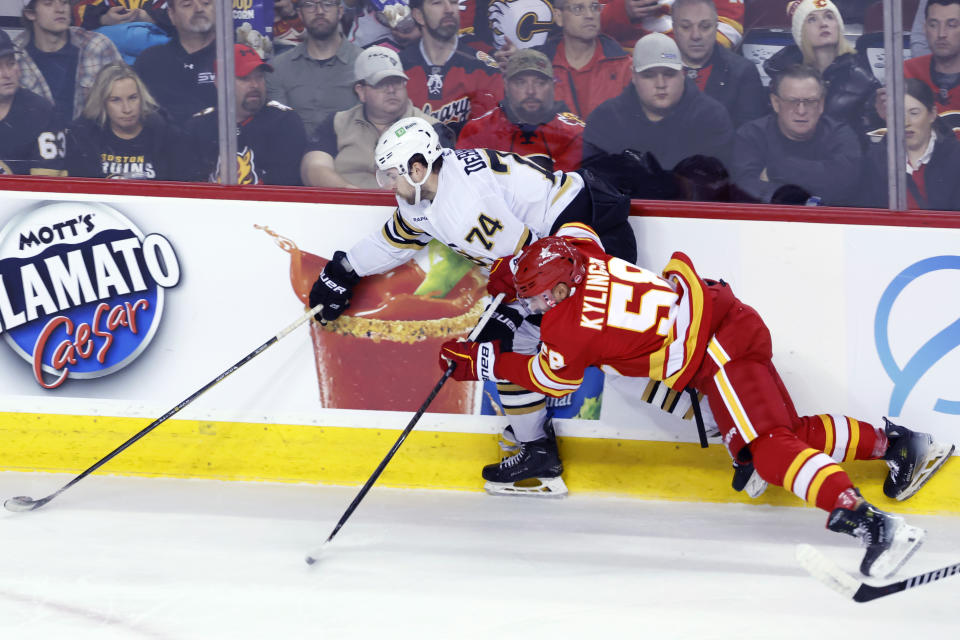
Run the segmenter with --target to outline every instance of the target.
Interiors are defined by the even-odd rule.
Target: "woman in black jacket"
[[[780,50],[764,63],[764,70],[772,78],[799,62],[820,70],[826,89],[824,115],[848,124],[860,137],[862,146],[868,142],[865,133],[883,125],[874,106],[876,92],[880,85],[873,73],[865,56],[857,52],[844,36],[844,25],[839,10],[830,0],[802,0],[790,3],[787,10],[792,14],[792,31],[795,43]]]
[[[175,157],[178,147],[179,133],[165,118],[136,72],[126,64],[112,64],[102,69],[96,78],[81,117],[73,122],[67,135],[66,168],[69,176],[96,177],[120,179],[176,180],[179,176],[175,170]]]
[[[960,210],[960,180],[957,175],[960,170],[960,144],[953,132],[938,116],[933,90],[920,79],[908,78],[905,82],[905,143],[907,155],[905,161],[907,189],[907,204],[909,209],[946,210]],[[887,147],[885,139],[883,144],[873,145],[866,157],[864,195],[864,206],[888,207]]]

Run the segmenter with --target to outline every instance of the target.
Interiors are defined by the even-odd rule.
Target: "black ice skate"
[[[756,498],[763,494],[769,484],[758,475],[752,462],[745,464],[740,464],[733,462],[734,474],[731,487],[736,491],[745,491],[750,498]]]
[[[917,432],[895,424],[884,418],[886,434],[889,440],[889,446],[884,457],[890,469],[883,488],[885,495],[900,501],[910,499],[951,456],[954,450],[954,445],[944,445],[935,443],[931,435],[927,433]]]
[[[857,537],[866,548],[865,554],[860,566],[861,573],[867,576],[885,578],[896,572],[922,544],[926,534],[925,530],[908,525],[902,518],[879,510],[864,500],[856,509],[835,508],[828,517],[827,528],[833,531]]]
[[[559,458],[555,437],[549,437],[554,432],[551,427],[547,432],[548,437],[527,443],[519,443],[517,451],[514,455],[504,458],[500,463],[488,465],[483,469],[482,476],[486,481],[485,490],[492,495],[523,495],[543,497],[564,497],[568,491],[562,479],[563,466]]]

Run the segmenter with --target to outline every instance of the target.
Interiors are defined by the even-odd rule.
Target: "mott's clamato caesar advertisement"
[[[113,374],[137,358],[149,345],[162,319],[165,289],[178,285],[181,270],[172,244],[160,234],[145,234],[120,212],[100,203],[59,202],[38,204],[10,218],[0,233],[0,317],[5,342],[28,363],[37,384],[46,389],[57,388],[68,379],[89,379]]]

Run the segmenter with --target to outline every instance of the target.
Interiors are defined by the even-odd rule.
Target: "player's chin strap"
[[[420,204],[421,196],[421,187],[429,178],[432,172],[432,161],[428,161],[426,171],[423,179],[418,182],[414,182],[411,178],[408,170],[404,175],[404,177],[409,184],[415,188],[415,194],[414,205]]]

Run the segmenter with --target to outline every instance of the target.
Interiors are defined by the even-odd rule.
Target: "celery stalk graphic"
[[[415,295],[427,296],[441,298],[447,295],[453,288],[470,270],[474,264],[443,244],[435,240],[431,240],[427,247],[430,267],[424,280],[415,291]]]

